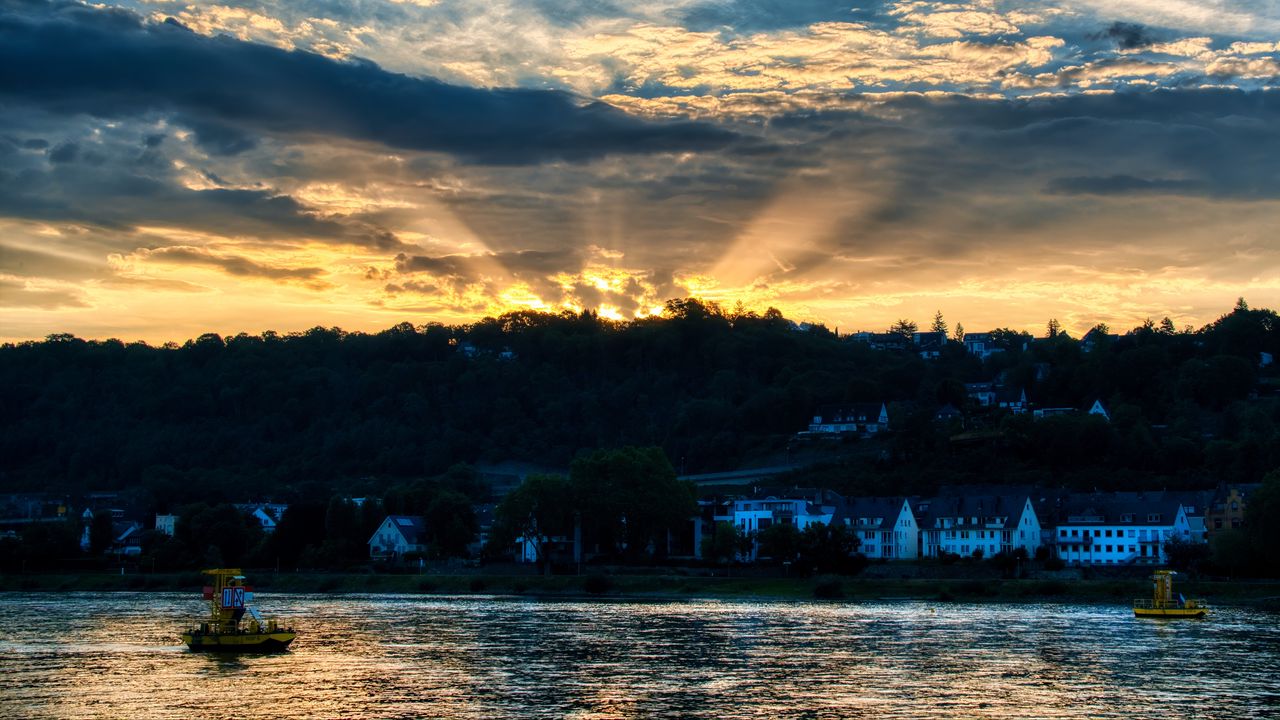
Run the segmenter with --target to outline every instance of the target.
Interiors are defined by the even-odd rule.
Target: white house
[[[917,558],[919,550],[919,529],[907,498],[855,498],[849,500],[837,513],[836,520],[846,525],[860,540],[859,552],[869,558],[901,560]]]
[[[157,514],[155,517],[155,530],[158,532],[170,537],[174,536],[176,527],[177,515],[169,514]]]
[[[1100,400],[1095,400],[1088,412],[1089,415],[1094,415],[1099,416],[1108,421],[1110,420],[1109,415],[1105,407]]]
[[[377,560],[393,560],[410,555],[421,555],[427,552],[427,537],[425,520],[420,516],[389,515],[385,518],[368,542],[370,558]]]
[[[761,499],[740,499],[734,501],[732,513],[734,525],[742,532],[757,532],[776,524],[790,524],[802,531],[815,522],[829,524],[834,514],[834,507],[829,505],[819,505],[806,498],[781,498],[771,496]]]
[[[797,497],[770,497],[734,500],[730,512],[731,521],[741,534],[757,533],[777,524],[787,524],[795,526],[801,532],[814,523],[830,524],[835,514],[838,496],[820,491],[813,498],[797,493]],[[755,560],[754,549],[748,560]]]
[[[271,533],[275,531],[277,525],[288,507],[288,504],[272,503],[263,503],[261,504],[240,504],[234,505],[238,510],[249,515],[260,524],[264,532]]]
[[[1001,553],[1011,553],[1021,548],[1031,556],[1041,544],[1041,526],[1030,497],[1024,492],[1004,493],[953,488],[936,497],[920,499],[915,502],[914,512],[920,531],[920,554],[926,557],[937,557],[945,553],[968,557],[979,556],[988,558]]]
[[[1174,494],[1161,492],[1118,492],[1107,494],[1080,494],[1068,496],[1055,532],[1058,556],[1066,563],[1076,565],[1157,564],[1166,563],[1165,544],[1171,541],[1192,542],[1199,540],[1192,532],[1186,509]]]
[[[870,436],[887,430],[889,422],[887,407],[884,403],[860,403],[849,405],[824,407],[809,426],[809,433],[838,435],[848,433]]]

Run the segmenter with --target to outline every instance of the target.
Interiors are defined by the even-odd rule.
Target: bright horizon
[[[648,315],[670,298],[696,297],[850,331],[883,331],[900,318],[928,327],[936,310],[973,333],[1003,326],[1040,335],[1052,317],[1076,338],[1101,321],[1121,333],[1150,318],[1198,328],[1229,311],[1241,295],[1254,307],[1280,307],[1280,182],[1280,21],[1271,2],[1095,0],[836,3],[685,0],[607,5],[386,0],[347,7],[312,0],[201,2],[120,0],[99,7],[60,2],[0,5],[0,66],[23,69],[0,78],[0,341],[37,340],[54,333],[160,344],[215,333],[295,332],[318,326],[374,332],[402,322],[460,324],[514,310],[590,309],[617,320]]]

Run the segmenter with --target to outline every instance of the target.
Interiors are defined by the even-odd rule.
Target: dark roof
[[[949,403],[942,407],[935,413],[935,417],[939,419],[946,419],[960,417],[964,414],[953,405]]]
[[[833,523],[844,523],[846,518],[850,527],[858,529],[874,529],[891,528],[897,520],[905,498],[901,497],[862,497],[849,499],[837,507],[832,519]],[[878,523],[870,525],[858,525],[858,518],[881,519]]]
[[[1025,400],[1025,392],[1023,388],[1010,386],[1001,386],[996,389],[996,396],[997,402],[1011,403],[1014,402],[1021,402]]]
[[[852,404],[824,406],[819,411],[819,415],[824,422],[878,422],[884,403],[854,403]]]
[[[1003,518],[1002,527],[1012,528],[1017,525],[1029,495],[1014,488],[1005,488],[997,486],[955,486],[941,489],[935,497],[921,498],[912,503],[913,511],[917,511],[917,522],[920,528],[934,527],[936,520],[940,518],[955,518],[962,519],[953,527],[962,528],[967,526],[989,528],[992,518]],[[969,520],[976,517],[978,521],[976,526]]]
[[[420,516],[390,515],[383,522],[391,521],[393,526],[402,534],[408,544],[413,545],[426,544],[426,524],[424,518]]]
[[[1059,513],[1058,524],[1072,524],[1145,525],[1149,523],[1147,516],[1154,513],[1161,516],[1160,523],[1172,522],[1186,497],[1181,493],[1158,491],[1141,492],[1087,493],[1076,493],[1065,496]]]

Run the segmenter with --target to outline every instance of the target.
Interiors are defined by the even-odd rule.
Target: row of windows
[[[1134,545],[1125,546],[1123,545],[1094,545],[1090,547],[1089,552],[1126,552],[1127,546],[1127,552],[1132,554],[1138,552],[1138,546]],[[1076,545],[1063,545],[1063,549],[1068,552],[1081,552],[1084,546]]]

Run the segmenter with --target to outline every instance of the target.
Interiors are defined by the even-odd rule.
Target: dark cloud
[[[468,88],[388,72],[367,61],[340,62],[316,54],[194,34],[175,24],[146,25],[136,14],[122,10],[98,10],[76,3],[6,2],[0,9],[0,97],[62,113],[84,113],[102,117],[128,117],[156,111],[176,114],[197,131],[197,141],[224,155],[244,151],[255,135],[324,136],[378,143],[394,148],[446,152],[485,163],[520,164],[556,159],[584,160],[612,153],[643,153],[711,149],[725,146],[735,136],[722,128],[698,122],[653,122],[637,119],[600,102],[582,103],[567,94],[549,91]]]
[[[79,150],[78,144],[73,142],[65,142],[53,148],[49,153],[49,161],[56,164],[75,162],[78,156]]]
[[[1050,192],[1068,194],[1089,194],[1104,195],[1137,194],[1200,195],[1211,189],[1203,181],[1141,178],[1128,175],[1066,177],[1052,180],[1046,189]]]
[[[581,259],[577,250],[540,251],[530,250],[513,252],[488,253],[480,255],[462,255],[432,256],[399,254],[395,257],[397,271],[406,274],[424,272],[432,275],[473,279],[482,275],[496,265],[516,277],[543,276],[563,271],[573,272],[581,268]]]
[[[291,280],[306,281],[314,281],[324,274],[324,269],[312,267],[289,268],[266,265],[242,256],[218,254],[200,248],[184,246],[171,246],[152,249],[144,249],[137,251],[137,255],[151,262],[159,262],[182,265],[192,265],[216,268],[234,276],[262,278],[283,281]]]
[[[1097,39],[1109,39],[1113,41],[1122,49],[1135,49],[1148,46],[1154,43],[1155,39],[1149,34],[1147,28],[1140,24],[1121,22],[1117,21],[1104,31],[1093,36]]]

